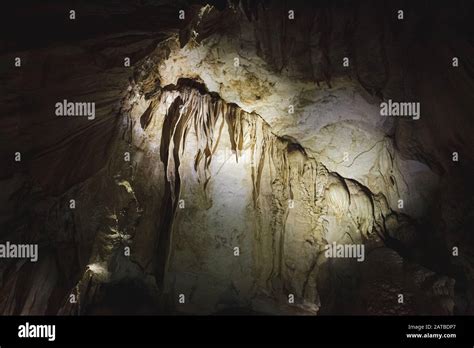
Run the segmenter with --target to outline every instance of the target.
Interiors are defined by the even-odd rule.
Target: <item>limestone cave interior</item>
[[[0,259],[0,315],[29,315],[219,315],[474,315],[474,119],[474,1],[301,1],[260,0],[196,1],[187,0],[67,1],[50,2],[24,1],[10,9],[0,47],[1,139],[0,242],[38,244],[38,261],[10,258]],[[90,117],[58,117],[56,104],[64,102],[93,103],[95,114]],[[419,103],[419,117],[381,115],[381,104],[389,101]],[[363,260],[347,257],[326,257],[327,245],[363,245]]]

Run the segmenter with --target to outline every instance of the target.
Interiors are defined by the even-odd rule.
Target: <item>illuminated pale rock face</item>
[[[421,215],[438,180],[437,176],[424,164],[402,159],[394,148],[393,139],[387,136],[393,132],[393,120],[380,115],[379,103],[358,85],[357,81],[341,78],[333,80],[331,88],[284,73],[274,74],[266,62],[256,55],[256,37],[229,37],[225,35],[215,35],[198,43],[193,40],[180,49],[178,38],[168,40],[160,49],[170,51],[168,58],[157,64],[155,72],[163,85],[175,84],[179,78],[190,78],[203,82],[211,92],[216,92],[229,103],[235,103],[248,112],[255,112],[269,124],[274,134],[293,138],[305,148],[306,152],[326,165],[329,170],[337,172],[345,177],[354,179],[362,183],[374,192],[384,194],[393,208],[398,209],[398,201],[403,199],[403,209],[416,217]],[[243,30],[247,33],[244,20]]]
[[[91,259],[105,260],[116,281],[136,277],[146,282],[155,280],[164,296],[175,298],[182,294],[188,297],[189,305],[173,306],[177,312],[194,313],[212,313],[230,308],[245,308],[259,312],[317,314],[321,305],[320,290],[327,296],[336,291],[335,287],[359,282],[361,265],[347,260],[327,259],[326,247],[334,243],[365,245],[360,262],[375,248],[380,248],[387,238],[404,234],[411,235],[409,219],[392,211],[382,193],[375,195],[357,182],[333,173],[306,152],[298,143],[275,135],[268,124],[258,114],[246,112],[234,104],[228,104],[218,96],[207,92],[204,85],[181,78],[176,85],[161,89],[148,99],[136,95],[130,111],[130,137],[133,152],[138,154],[131,167],[133,181],[129,182],[119,181],[123,174],[123,164],[118,161],[111,166],[109,175],[115,178],[122,195],[128,195],[138,216],[130,239],[134,253],[129,260],[120,256],[122,244],[114,242],[118,230],[111,227],[96,240],[97,253]],[[148,197],[160,207],[140,209],[142,194]],[[123,211],[123,201],[111,201],[105,205],[108,211]],[[98,284],[105,283],[99,277],[86,273],[79,287],[92,281]],[[353,272],[340,283],[334,281],[335,275]],[[120,145],[114,157],[119,158],[124,148]],[[130,221],[130,210],[127,212],[122,218]],[[143,269],[148,276],[144,279],[139,269]],[[121,218],[114,215],[119,227]],[[294,303],[289,301],[289,296],[295,297]],[[157,232],[150,236],[150,228]]]

